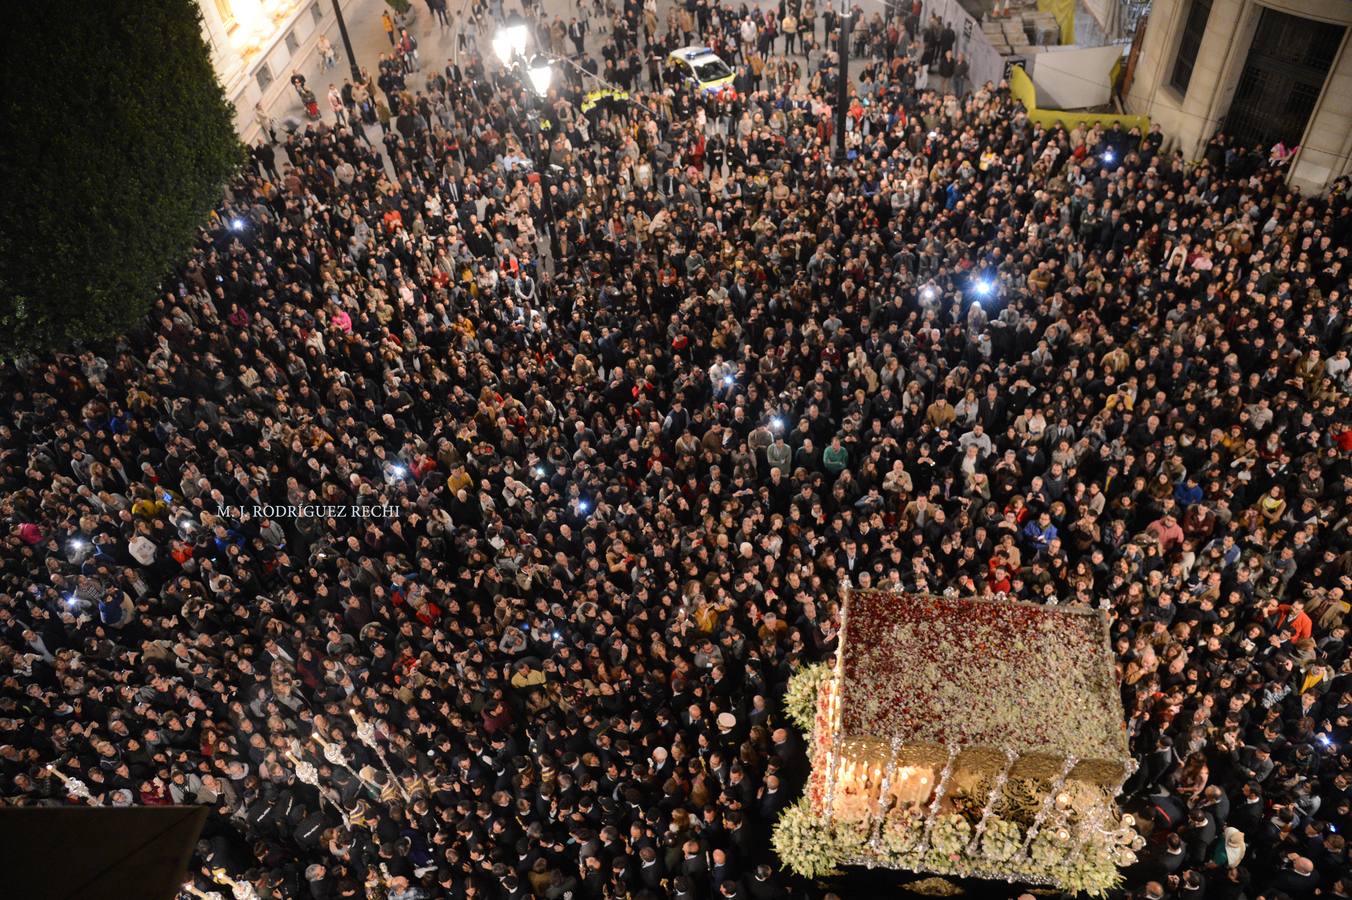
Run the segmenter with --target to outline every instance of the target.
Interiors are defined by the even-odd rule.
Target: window
[[[285,46],[293,57],[299,48],[299,42],[294,33],[294,31],[287,33],[285,40]]]
[[[1192,0],[1183,29],[1172,74],[1169,82],[1171,87],[1186,95],[1196,59],[1205,32],[1213,0]]]
[[[321,24],[324,17],[324,9],[321,3],[315,3],[311,8],[311,14],[313,19],[316,24]]]
[[[701,82],[706,82],[724,78],[733,73],[722,60],[716,58],[693,65],[696,78]]]
[[[268,65],[265,61],[258,69],[255,74],[256,81],[261,91],[265,92],[273,81],[273,75]]]
[[[234,14],[233,7],[231,0],[214,0],[214,4],[216,8],[222,24],[228,33],[233,30],[238,23]]]

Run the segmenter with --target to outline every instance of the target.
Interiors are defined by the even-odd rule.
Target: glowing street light
[[[492,40],[492,46],[495,54],[505,67],[518,57],[524,56],[529,39],[529,30],[524,23],[515,23],[499,28]]]
[[[533,88],[538,95],[543,97],[548,93],[553,77],[553,66],[547,58],[537,56],[531,63],[527,70],[527,76]]]

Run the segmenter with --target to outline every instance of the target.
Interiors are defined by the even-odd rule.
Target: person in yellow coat
[[[392,47],[395,45],[395,24],[388,9],[382,11],[381,19],[382,26]]]
[[[462,489],[466,489],[473,484],[473,478],[468,473],[463,465],[458,465],[452,471],[447,480],[447,487],[453,495]]]

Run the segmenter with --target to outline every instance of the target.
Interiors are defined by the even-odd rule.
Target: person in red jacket
[[[166,787],[160,778],[156,776],[142,784],[139,793],[139,802],[143,805],[170,805],[171,801]]]
[[[1280,604],[1272,615],[1276,617],[1276,627],[1280,629],[1285,627],[1292,629],[1292,642],[1308,639],[1312,636],[1312,620],[1304,610],[1304,600],[1297,599],[1288,604]]]

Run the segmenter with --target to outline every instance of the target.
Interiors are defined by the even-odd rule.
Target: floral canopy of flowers
[[[1018,753],[1117,761],[1128,758],[1122,712],[1102,614],[1079,608],[1041,606],[1017,602],[950,598],[860,589],[849,594],[841,644],[842,685],[840,734],[898,738],[908,744],[1008,747]]]

